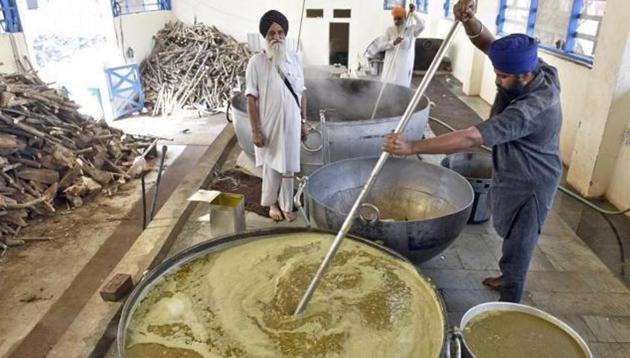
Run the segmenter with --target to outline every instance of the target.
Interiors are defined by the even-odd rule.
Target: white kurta
[[[415,39],[421,33],[424,28],[424,23],[417,13],[413,12],[406,27],[401,31],[395,26],[389,27],[384,35],[376,41],[375,46],[377,52],[386,50],[381,79],[383,81],[409,87],[411,83],[415,56]],[[397,37],[403,37],[403,39],[396,47],[393,43]],[[398,53],[395,52],[398,47]]]
[[[280,173],[293,172],[300,172],[300,151],[301,111],[293,96],[278,73],[270,58],[264,51],[253,56],[249,61],[246,72],[246,95],[251,95],[258,98],[259,122],[266,144],[261,148],[255,147],[256,166],[265,165]],[[300,101],[304,88],[304,79],[302,66],[296,53],[288,52],[286,58],[280,65],[281,70],[292,86]]]

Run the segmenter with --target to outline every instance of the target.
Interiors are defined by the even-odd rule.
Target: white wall
[[[600,41],[593,69],[540,51],[541,58],[558,69],[562,88],[561,101],[564,115],[561,136],[561,154],[563,161],[577,179],[570,183],[585,195],[606,195],[610,201],[620,206],[630,206],[630,151],[626,145],[622,145],[623,129],[629,127],[627,113],[624,117],[617,113],[625,113],[629,100],[624,83],[630,83],[630,79],[621,77],[626,67],[619,67],[624,46],[620,38],[628,38],[627,21],[622,18],[630,12],[630,3],[626,0],[609,0],[603,22],[611,30],[600,32]],[[339,20],[350,22],[349,66],[356,66],[357,56],[362,54],[372,40],[383,33],[391,23],[390,11],[382,10],[382,1],[348,0],[329,1],[311,0],[306,2],[309,9],[324,9],[324,17],[317,19],[304,19],[302,39],[305,65],[328,65],[328,23]],[[237,11],[233,4],[216,1],[173,0],[173,11],[176,17],[190,24],[196,16],[199,21],[214,25],[242,41],[246,41],[247,33],[257,33],[259,16],[272,7],[286,14],[290,22],[289,38],[297,37],[302,1],[279,0],[272,3],[252,0],[239,3],[239,8],[248,11]],[[464,92],[470,95],[479,95],[490,104],[496,95],[495,76],[491,63],[484,54],[474,48],[462,30],[453,43],[448,53],[453,63],[453,75],[462,82]],[[430,1],[430,16],[420,14],[426,20],[427,28],[420,37],[445,37],[453,22],[443,17],[442,1]],[[497,32],[494,24],[498,9],[499,1],[485,1],[479,3],[478,16],[492,33]],[[351,19],[332,19],[332,9],[352,9]],[[606,36],[615,38],[607,40],[618,49],[606,49]]]
[[[30,59],[26,40],[23,33],[0,33],[0,72],[5,73],[12,73],[17,72],[19,68],[16,62],[16,58],[20,60],[24,65],[28,67],[28,64],[23,59],[23,55]],[[17,50],[17,53],[13,50]]]
[[[349,22],[349,68],[356,68],[358,61],[358,57],[363,55],[364,51],[373,40],[384,33],[386,28],[392,25],[392,18],[389,10],[383,10],[383,1],[347,0],[339,0],[332,2],[328,0],[308,0],[306,4],[306,9],[324,9],[324,18],[303,18],[301,41],[302,42],[304,65],[328,65],[329,47],[329,23],[334,22]],[[301,15],[302,2],[294,0],[280,0],[269,2],[255,0],[241,1],[237,9],[247,9],[247,11],[237,10],[232,3],[215,1],[173,0],[172,7],[174,15],[179,19],[187,23],[191,23],[196,19],[207,24],[217,26],[220,30],[233,36],[238,40],[243,42],[247,42],[247,33],[258,33],[258,25],[260,16],[270,9],[275,9],[282,12],[289,20],[289,38],[297,38]],[[333,9],[351,9],[351,18],[333,18]],[[420,14],[422,18],[427,18],[425,14]]]
[[[115,26],[115,30],[119,37],[119,46],[123,43],[120,41],[121,25],[123,30],[124,47],[125,59],[130,63],[139,63],[149,55],[154,45],[153,36],[169,22],[175,20],[171,11],[152,11],[143,13],[124,15],[118,18],[114,19]],[[132,48],[134,56],[130,58],[125,55],[128,48]]]

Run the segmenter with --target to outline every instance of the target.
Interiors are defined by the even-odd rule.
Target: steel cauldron
[[[330,78],[322,79],[306,78],[308,115],[310,125],[313,129],[304,141],[301,152],[302,174],[309,174],[323,165],[344,159],[379,155],[384,136],[395,128],[414,94],[413,89],[391,84],[386,85],[374,119],[370,119],[382,85],[382,82],[366,80]],[[229,117],[233,122],[239,146],[251,159],[254,155],[254,147],[251,136],[251,128],[247,112],[247,100],[242,92],[232,98]],[[428,98],[424,96],[413,113],[404,133],[408,139],[421,139],[428,120],[430,106]]]
[[[306,233],[314,233],[331,236],[331,243],[334,233],[314,229],[308,230],[301,228],[278,228],[245,232],[221,237],[200,243],[181,252],[168,259],[147,273],[131,293],[122,310],[117,333],[117,340],[118,356],[122,358],[126,357],[126,339],[128,327],[138,307],[147,296],[151,289],[155,287],[168,275],[176,275],[182,267],[197,260],[204,260],[209,254],[216,253],[237,246],[246,244],[256,240],[262,240],[281,237],[287,235]],[[439,294],[433,289],[435,305],[444,319],[443,331],[439,333],[444,337],[441,349],[441,356],[445,355],[447,344],[451,341],[447,339],[446,320],[446,313]],[[407,261],[404,257],[389,249],[365,239],[350,235],[347,240],[353,240],[380,250],[397,259]],[[216,280],[222,280],[218,276]],[[423,276],[419,271],[418,275]]]
[[[415,159],[390,158],[383,168],[360,211],[350,231],[352,233],[368,239],[381,241],[388,247],[398,252],[417,264],[428,260],[448,247],[457,237],[463,229],[470,214],[474,196],[471,186],[465,178],[453,171],[439,166],[422,162]],[[304,191],[310,218],[319,228],[338,232],[376,163],[378,158],[354,158],[329,164],[315,171],[306,182]]]

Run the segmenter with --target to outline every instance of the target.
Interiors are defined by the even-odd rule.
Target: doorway
[[[348,67],[349,41],[349,23],[330,23],[329,32],[329,65],[339,64]]]

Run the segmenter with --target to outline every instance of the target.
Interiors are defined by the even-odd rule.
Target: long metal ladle
[[[377,177],[391,153],[383,151],[367,181],[352,207],[341,228],[334,240],[307,289],[300,301],[294,313],[296,315],[303,312],[311,298],[323,274],[335,255],[342,241],[349,231],[359,208],[373,185]],[[409,121],[414,110],[427,89],[430,82],[434,76],[441,62],[461,25],[459,21],[455,21],[432,62],[397,126],[394,133],[401,133],[404,129]]]

